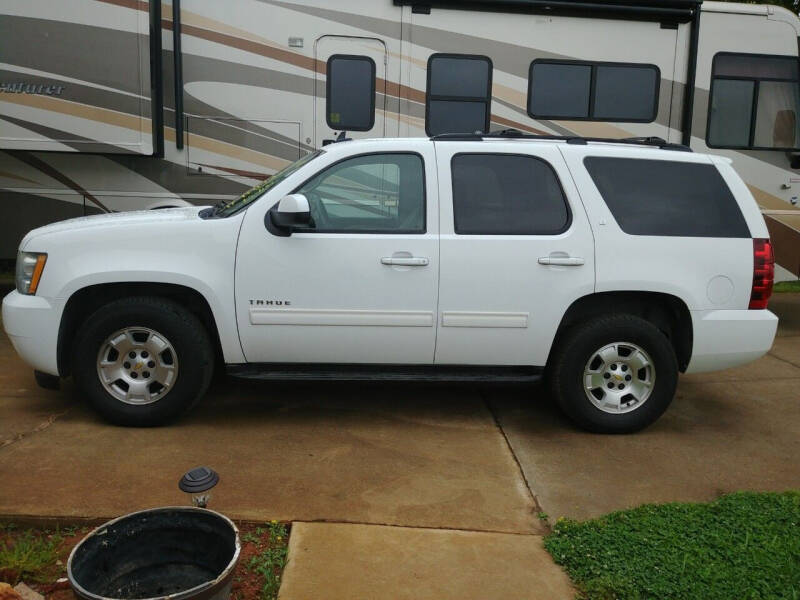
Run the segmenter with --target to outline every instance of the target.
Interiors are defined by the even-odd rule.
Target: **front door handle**
[[[548,256],[538,258],[538,263],[542,265],[572,266],[580,266],[585,264],[584,259],[580,257],[560,256]]]
[[[392,266],[427,266],[429,263],[429,259],[424,257],[384,257],[380,259],[381,264]]]

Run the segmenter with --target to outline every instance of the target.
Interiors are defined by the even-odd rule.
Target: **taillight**
[[[769,239],[753,239],[753,249],[754,263],[753,278],[749,305],[749,309],[765,309],[772,292],[774,276],[774,258],[772,246]]]

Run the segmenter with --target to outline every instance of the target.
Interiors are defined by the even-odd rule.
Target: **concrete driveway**
[[[567,579],[542,550],[540,536],[548,530],[537,514],[584,518],[650,501],[706,500],[736,489],[776,490],[800,487],[800,400],[800,296],[777,295],[771,307],[782,316],[781,334],[770,354],[753,365],[720,373],[682,377],[675,403],[656,425],[637,435],[605,436],[580,433],[558,414],[541,388],[437,385],[249,384],[226,380],[216,382],[204,404],[177,425],[155,429],[125,429],[106,425],[86,408],[68,381],[60,393],[40,390],[3,335],[0,344],[0,516],[105,517],[147,507],[186,503],[176,484],[182,472],[199,464],[209,464],[222,474],[210,507],[242,520],[280,519],[295,522],[282,598],[307,597],[325,589],[327,598],[396,597],[493,597],[571,597]],[[395,586],[399,564],[420,576],[404,580],[406,587],[400,596]],[[485,562],[487,550],[503,560]]]
[[[800,295],[779,294],[774,297],[769,307],[782,318],[778,338],[769,354],[753,364],[721,372],[681,376],[676,398],[666,413],[651,427],[635,435],[599,436],[575,430],[549,402],[530,402],[521,391],[489,392],[489,402],[534,493],[550,517],[566,516],[583,519],[649,502],[686,501],[706,501],[736,490],[783,490],[800,487],[800,471],[797,460],[800,455]]]

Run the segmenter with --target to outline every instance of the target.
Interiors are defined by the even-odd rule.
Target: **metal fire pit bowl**
[[[206,509],[183,507],[167,507],[132,513],[108,522],[94,530],[73,549],[67,564],[68,579],[76,596],[84,600],[138,600],[149,599],[190,600],[226,600],[229,596],[235,567],[238,562],[241,548],[238,530],[232,521],[220,514]]]

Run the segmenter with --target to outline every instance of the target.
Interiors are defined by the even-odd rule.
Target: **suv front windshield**
[[[317,150],[297,160],[271,176],[265,181],[246,191],[238,198],[224,204],[221,204],[214,208],[213,216],[218,217],[226,217],[231,215],[246,207],[302,167],[321,155],[325,151],[321,150]]]

